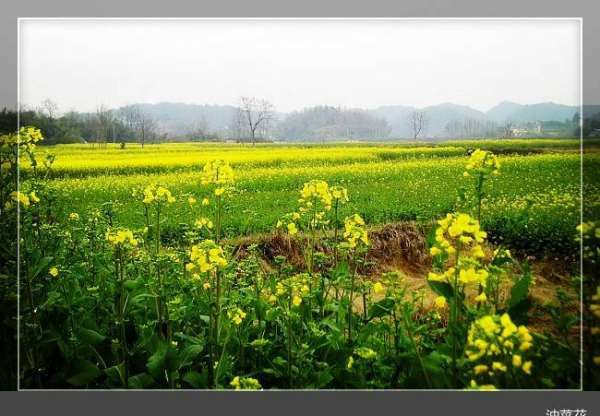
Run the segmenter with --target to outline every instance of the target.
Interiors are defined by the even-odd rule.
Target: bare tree
[[[231,123],[231,127],[229,129],[230,134],[231,138],[238,140],[242,139],[245,122],[245,118],[242,109],[239,107],[237,107],[232,117]]]
[[[427,120],[424,112],[418,111],[414,111],[409,114],[407,121],[410,129],[413,135],[413,138],[416,140],[418,136],[422,133],[426,126]]]
[[[503,137],[508,138],[514,137],[513,136],[513,130],[514,126],[512,121],[506,120],[504,124],[502,129],[503,131]]]
[[[142,147],[144,147],[147,139],[155,138],[157,133],[157,122],[150,114],[146,112],[138,105],[129,105],[120,109],[121,117],[128,128],[137,133],[137,135]]]
[[[155,119],[147,113],[143,111],[140,111],[138,121],[138,130],[140,134],[141,145],[143,149],[146,139],[147,138],[154,138],[156,134],[157,124]]]
[[[58,116],[59,110],[58,104],[48,98],[41,102],[39,108],[38,106],[38,111],[39,113],[47,115],[49,118],[54,119]]]
[[[115,120],[114,114],[108,109],[103,105],[97,107],[93,123],[94,128],[96,137],[95,139],[96,143],[100,144],[101,143],[106,145],[107,139],[110,135],[113,124]],[[114,129],[112,129],[113,134],[114,136]]]
[[[129,130],[136,132],[138,128],[139,114],[140,112],[138,107],[133,105],[128,105],[123,107],[119,110],[120,114],[122,120]]]
[[[249,131],[251,140],[253,145],[255,144],[256,134],[259,129],[265,127],[274,116],[274,106],[269,102],[263,99],[259,99],[254,97],[241,97],[239,107],[245,121],[245,123]],[[263,131],[263,135],[267,132]]]
[[[210,134],[209,129],[209,125],[205,115],[201,115],[199,119],[191,123],[187,128],[186,136],[192,140],[201,140],[206,138]]]

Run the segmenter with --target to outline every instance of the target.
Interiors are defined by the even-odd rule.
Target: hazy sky
[[[222,104],[235,104],[242,94],[269,99],[279,111],[289,111],[319,104],[372,108],[384,105],[410,105],[421,107],[449,101],[486,110],[504,99],[524,104],[549,101],[572,105],[579,105],[580,68],[579,22],[571,20],[506,21],[474,20],[429,21],[401,20],[358,21],[228,20],[21,20],[20,71],[21,103],[36,105],[48,97],[58,103],[61,110],[94,111],[99,104],[114,107],[136,102],[176,102]]]

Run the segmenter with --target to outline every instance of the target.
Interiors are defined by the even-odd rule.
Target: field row
[[[128,144],[123,150],[113,143],[100,147],[96,145],[60,145],[46,148],[57,157],[52,171],[55,177],[79,177],[112,174],[154,173],[176,171],[202,167],[208,160],[221,159],[228,160],[233,167],[275,168],[341,165],[352,163],[374,163],[387,161],[454,157],[468,154],[468,150],[478,147],[500,153],[512,153],[525,154],[559,150],[574,152],[579,150],[580,144],[578,140],[539,139],[535,141],[515,140],[462,141],[433,144],[417,143],[388,144],[300,145],[261,145],[254,147],[236,144],[205,144],[183,143],[148,145],[142,149],[137,145]],[[600,141],[589,141],[589,146],[596,146]],[[25,170],[29,166],[25,159],[21,165]]]
[[[407,220],[428,221],[454,209],[459,189],[470,184],[469,179],[462,176],[467,157],[450,157],[442,159],[432,159],[395,162],[347,163],[343,165],[237,169],[236,190],[229,204],[227,235],[234,236],[270,231],[281,215],[292,210],[296,202],[295,194],[304,182],[314,179],[327,179],[330,183],[346,186],[352,191],[351,200],[343,214],[358,212],[370,224],[375,224]],[[573,231],[579,220],[580,208],[580,157],[575,154],[544,154],[527,156],[501,156],[502,176],[491,178],[489,196],[483,207],[483,225],[494,235],[510,239],[516,246],[530,246],[535,251],[549,248],[558,251],[573,247]],[[203,197],[199,170],[186,171],[147,175],[139,174],[57,179],[50,182],[69,202],[69,210],[80,212],[100,206],[107,201],[113,201],[119,223],[141,227],[143,223],[142,204],[131,196],[132,190],[155,182],[170,189],[178,200],[170,209],[168,229],[200,216],[211,207],[189,206],[187,196]],[[600,185],[594,177],[592,182],[586,183],[586,193],[595,194]],[[589,166],[594,169],[600,166],[600,158],[590,155]],[[586,209],[595,212],[598,208],[598,201],[586,201]],[[527,210],[528,218],[521,218]]]

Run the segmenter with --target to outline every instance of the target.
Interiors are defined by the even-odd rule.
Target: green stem
[[[291,319],[292,299],[292,291],[290,286],[288,300],[287,333],[287,364],[288,380],[289,388],[292,388],[293,384],[292,371],[292,327]]]
[[[408,319],[406,311],[403,311],[403,316],[404,322],[408,336],[411,342],[411,344],[419,362],[421,369],[426,381],[428,388],[431,388],[431,382],[420,353],[418,349],[411,329],[411,325]]]

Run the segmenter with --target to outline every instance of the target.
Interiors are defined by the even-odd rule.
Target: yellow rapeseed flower
[[[215,185],[228,185],[234,183],[234,175],[233,170],[228,163],[222,160],[212,160],[204,165],[201,177],[201,183],[204,185],[214,184]]]
[[[108,231],[106,235],[106,240],[111,244],[115,246],[126,247],[133,247],[137,246],[138,242],[135,238],[131,230],[126,229],[122,229],[115,232]]]
[[[294,235],[298,233],[298,230],[295,223],[291,222],[287,224],[287,228],[288,232],[290,235]]]
[[[373,286],[373,291],[375,294],[379,294],[384,292],[386,290],[385,286],[381,283],[380,282],[376,282]]]
[[[445,308],[447,306],[447,302],[446,297],[442,296],[438,296],[435,300],[434,303],[436,307],[436,308],[441,309]]]
[[[518,368],[521,367],[522,363],[522,358],[520,355],[516,354],[512,356],[512,362],[513,366]]]

